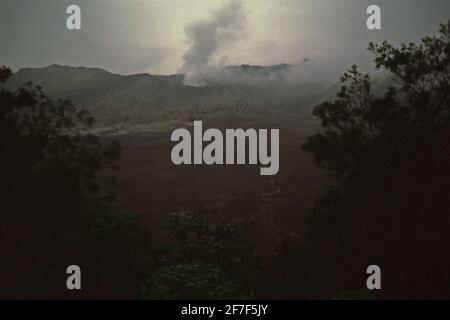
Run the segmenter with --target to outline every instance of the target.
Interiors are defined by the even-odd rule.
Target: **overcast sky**
[[[10,65],[14,70],[24,67],[41,67],[56,63],[65,65],[99,67],[120,74],[140,73],[169,74],[177,72],[184,64],[183,56],[190,46],[185,30],[189,24],[210,21],[216,12],[229,1],[222,0],[50,0],[0,0],[0,64]],[[388,40],[397,43],[401,41],[414,41],[425,35],[436,33],[439,23],[450,19],[450,0],[390,0],[386,1],[344,0],[241,0],[244,16],[238,35],[219,44],[210,62],[232,64],[259,64],[294,63],[307,58],[318,63],[330,63],[343,68],[354,63],[367,66],[372,58],[366,51],[367,43],[371,40],[379,41]],[[382,10],[382,30],[370,31],[365,28],[366,9],[369,4],[379,4]],[[71,4],[79,4],[82,12],[82,31],[70,31],[66,29],[66,7]]]

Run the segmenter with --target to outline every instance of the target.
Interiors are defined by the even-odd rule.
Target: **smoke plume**
[[[213,63],[214,55],[220,46],[228,42],[237,40],[241,38],[246,21],[245,11],[239,1],[231,1],[215,12],[213,12],[208,20],[202,21],[198,21],[188,24],[185,28],[186,35],[190,44],[188,51],[183,55],[184,63],[179,72],[185,74],[185,84],[199,86],[204,85],[207,77],[218,70],[218,66]]]

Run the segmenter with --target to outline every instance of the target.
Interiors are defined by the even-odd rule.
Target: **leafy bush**
[[[171,299],[235,299],[240,297],[241,289],[237,279],[234,278],[232,273],[224,271],[220,266],[201,262],[187,262],[181,264],[173,265],[159,269],[152,275],[145,285],[144,296],[148,298]]]
[[[167,248],[164,261],[161,268],[151,275],[145,286],[144,292],[146,297],[161,298],[194,298],[213,299],[249,298],[253,296],[259,271],[257,261],[252,252],[251,247],[243,237],[242,227],[243,223],[228,221],[216,216],[204,209],[198,209],[187,215],[181,215],[173,218],[170,225],[175,235],[175,243]]]

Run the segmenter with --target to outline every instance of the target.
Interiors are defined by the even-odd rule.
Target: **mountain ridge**
[[[127,75],[115,74],[101,68],[53,64],[43,68],[21,68],[2,86],[8,89],[15,89],[29,81],[42,87],[45,94],[54,99],[69,99],[77,106],[87,110],[102,124],[113,124],[122,122],[143,123],[161,120],[207,118],[233,114],[239,116],[254,114],[280,112],[284,111],[301,113],[310,110],[311,106],[331,97],[335,90],[331,84],[315,82],[309,78],[308,73],[313,71],[310,60],[307,69],[287,64],[280,64],[269,66],[248,65],[228,66],[222,69],[223,74],[215,75],[217,80],[200,87],[185,85],[183,74],[161,75],[154,75],[146,73]]]

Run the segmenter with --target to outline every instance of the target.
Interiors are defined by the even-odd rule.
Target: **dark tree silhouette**
[[[5,81],[12,75],[12,70],[5,66],[0,66],[0,83],[4,82]]]
[[[335,295],[345,291],[365,291],[366,268],[373,263],[381,267],[383,278],[382,296],[400,298],[435,298],[450,297],[449,282],[450,259],[447,246],[450,242],[450,185],[448,177],[450,172],[450,22],[440,27],[439,36],[425,37],[420,44],[403,44],[398,48],[386,42],[380,45],[370,43],[368,50],[375,54],[376,67],[385,71],[387,76],[395,80],[397,84],[389,89],[383,97],[375,97],[371,92],[369,75],[361,74],[355,65],[341,77],[342,86],[335,102],[326,102],[314,109],[313,113],[322,120],[323,132],[310,137],[303,147],[314,154],[316,162],[332,171],[336,177],[337,183],[315,207],[310,218],[310,247],[308,251],[309,266],[304,271],[307,275],[304,292],[327,296]]]
[[[114,165],[120,154],[119,145],[115,142],[104,144],[85,130],[92,125],[93,120],[86,111],[78,110],[68,101],[52,102],[40,88],[28,83],[14,92],[0,89],[0,168],[1,222],[0,226],[2,261],[0,268],[0,295],[7,298],[114,297],[136,297],[146,275],[151,244],[146,233],[131,218],[113,215],[109,207],[110,194],[104,186],[99,183],[98,174],[103,170]],[[83,291],[69,292],[66,288],[66,267],[72,264],[80,265],[82,271]],[[0,70],[0,78],[3,83],[11,74],[11,70],[3,66]]]

